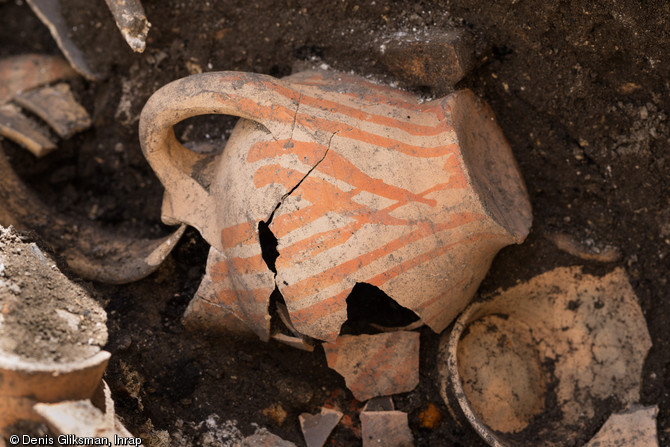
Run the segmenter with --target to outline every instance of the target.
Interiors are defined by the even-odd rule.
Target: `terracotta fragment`
[[[67,435],[79,437],[86,437],[107,438],[111,445],[117,445],[115,437],[128,438],[133,438],[134,445],[140,445],[142,440],[132,435],[111,412],[111,421],[107,415],[93,405],[90,400],[80,400],[49,404],[36,404],[34,408],[36,413],[43,418],[53,432],[58,435]]]
[[[362,443],[363,447],[414,447],[414,439],[411,430],[409,429],[407,413],[399,411],[382,411],[380,412],[364,412],[360,413],[361,425]]]
[[[357,400],[364,401],[374,397],[409,392],[417,386],[419,381],[419,343],[420,335],[415,332],[394,332],[373,335],[343,336],[339,337],[335,343],[327,343],[323,345],[328,365],[344,377],[347,386]]]
[[[148,32],[151,25],[147,20],[144,10],[140,0],[105,0],[114,17],[116,23],[124,38],[133,51],[141,53],[144,51]]]
[[[299,415],[299,419],[301,428],[307,447],[322,447],[335,427],[343,416],[342,412],[332,409],[326,408],[322,408],[320,414],[314,415],[303,413]]]
[[[34,121],[23,115],[19,109],[11,104],[6,104],[0,107],[0,134],[20,144],[29,150],[37,157],[41,157],[56,149],[56,145],[49,135],[48,130],[39,127]]]
[[[295,336],[299,336],[301,334],[297,330],[293,325],[290,319],[290,314],[289,316],[288,310],[285,305],[281,303],[277,303],[276,306],[278,315],[283,325]]]
[[[26,54],[4,58],[0,60],[0,105],[10,101],[16,93],[29,90],[39,86],[75,77],[77,74],[63,58],[57,56],[33,54]]]
[[[206,323],[206,327],[212,329],[217,327],[229,330],[236,334],[256,333],[261,340],[268,341],[270,337],[270,326],[271,318],[268,312],[270,301],[270,296],[273,291],[273,273],[265,268],[260,254],[251,261],[258,265],[253,266],[258,272],[255,279],[256,283],[262,285],[267,284],[268,288],[258,288],[248,291],[244,298],[241,294],[231,297],[227,291],[234,287],[237,278],[228,274],[227,258],[212,246],[209,252],[206,271],[194,298],[189,304],[184,317],[186,324],[192,327],[197,327],[201,323]]]
[[[311,352],[314,350],[315,345],[314,341],[301,335],[295,328],[291,322],[288,312],[285,305],[281,303],[276,303],[276,311],[281,322],[284,326],[293,335],[290,335],[279,332],[273,334],[272,338],[280,342],[299,349]]]
[[[658,410],[657,406],[652,407],[644,407],[632,409],[626,412],[611,415],[600,430],[589,442],[585,447],[615,447],[619,446],[634,447],[658,447],[658,439],[656,421]]]
[[[174,82],[158,90],[145,105],[140,121],[140,137],[144,154],[166,189],[161,217],[165,223],[187,223],[197,228],[213,248],[207,266],[207,287],[194,298],[221,306],[245,322],[264,340],[269,339],[268,299],[276,287],[283,296],[295,330],[311,338],[334,342],[347,316],[346,298],[356,283],[367,283],[379,288],[400,305],[413,311],[434,331],[442,331],[469,302],[498,250],[507,244],[523,242],[531,224],[531,210],[527,194],[510,149],[487,106],[470,91],[460,91],[442,99],[422,104],[418,97],[350,75],[333,72],[303,72],[281,80],[259,74],[226,72],[197,74]],[[181,120],[207,112],[242,116],[221,154],[213,157],[189,151],[177,141],[171,128]],[[260,222],[277,238],[279,257],[266,263],[261,245]]]
[[[304,351],[312,352],[315,346],[303,338],[290,336],[285,334],[280,333],[272,334],[272,338],[282,343]]]
[[[33,411],[33,406],[39,402],[58,402],[70,400],[75,400],[91,396],[100,382],[110,356],[109,352],[102,351],[88,359],[67,364],[55,365],[51,363],[28,363],[2,357],[0,361],[0,371],[4,379],[4,385],[0,390],[0,433],[7,434],[6,428],[21,420],[41,421],[41,417]]]
[[[198,299],[190,302],[183,316],[183,323],[188,329],[195,330],[202,330],[216,332],[225,331],[229,333],[244,337],[256,335],[247,324],[226,308],[205,299]],[[199,288],[203,289],[204,279]]]
[[[419,320],[405,326],[397,327],[391,327],[385,326],[375,323],[370,322],[370,326],[377,330],[381,332],[409,331],[412,331],[418,329],[424,325],[423,321]]]
[[[117,284],[135,281],[146,277],[158,268],[160,264],[175,246],[185,230],[185,226],[181,226],[170,235],[156,239],[134,239],[125,235],[109,233],[92,223],[87,218],[77,219],[60,214],[49,208],[36,197],[17,176],[0,145],[0,199],[0,225],[12,225],[19,229],[36,231],[42,238],[62,255],[72,270],[82,277],[108,283]]]
[[[544,446],[563,445],[555,439],[573,438],[588,428],[599,415],[599,402],[608,399],[624,407],[639,401],[643,362],[652,344],[644,317],[624,270],[618,269],[600,278],[584,274],[579,267],[555,269],[493,296],[489,300],[471,305],[457,320],[451,333],[444,335],[441,346],[441,363],[442,396],[448,404],[451,395],[457,400],[465,416],[481,436],[492,446],[508,445],[505,433],[513,433],[525,429],[534,418],[543,415],[548,384],[555,384],[556,405],[560,408],[560,420],[553,420],[544,435],[551,432],[551,439],[537,438]],[[554,366],[551,370],[544,367],[548,363]]]
[[[91,121],[87,112],[75,99],[70,89],[69,85],[61,83],[53,86],[49,86],[20,93],[14,97],[14,101],[19,105],[35,114],[41,118],[54,129],[61,138],[68,138],[74,134],[91,126]]]
[[[154,272],[175,246],[185,231],[185,226],[181,226],[166,236],[154,239],[132,238],[125,235],[109,233],[93,225],[80,224],[78,234],[79,239],[74,245],[63,249],[61,253],[70,268],[75,272],[83,277],[110,284],[122,284],[139,280]],[[49,237],[56,231],[61,223],[68,220],[64,219],[60,222],[54,222],[54,226],[48,233]]]
[[[81,49],[77,47],[70,36],[71,32],[70,28],[61,14],[61,0],[26,0],[28,4],[40,20],[46,25],[61,51],[74,69],[81,75],[90,80],[95,80],[101,77],[90,65]]]
[[[285,440],[265,429],[258,429],[254,434],[243,439],[240,443],[240,447],[296,447],[294,443]]]

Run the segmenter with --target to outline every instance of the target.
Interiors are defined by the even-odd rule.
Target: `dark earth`
[[[60,143],[58,150],[40,160],[8,141],[1,142],[17,171],[44,201],[64,213],[91,220],[117,233],[156,237],[170,230],[159,222],[162,188],[141,154],[136,123],[143,104],[157,88],[175,79],[200,71],[237,70],[285,76],[302,60],[395,83],[430,98],[449,92],[448,83],[423,83],[409,76],[394,77],[378,47],[385,37],[423,41],[459,26],[470,40],[473,67],[455,87],[472,89],[491,105],[519,163],[534,207],[534,225],[525,243],[501,250],[480,290],[483,295],[559,266],[582,265],[588,273],[603,274],[620,265],[627,271],[646,317],[653,343],[643,371],[642,404],[659,406],[658,427],[660,445],[670,445],[670,300],[668,296],[670,241],[670,130],[668,126],[670,66],[670,5],[662,1],[549,2],[509,0],[490,2],[471,0],[447,1],[257,1],[211,0],[207,1],[143,0],[151,27],[145,53],[136,55],[123,41],[103,0],[62,0],[74,37],[103,76],[99,81],[75,80],[73,92],[94,118],[92,128]],[[356,403],[339,375],[327,367],[320,347],[311,354],[276,344],[185,330],[180,319],[203,274],[208,246],[191,228],[159,270],[144,280],[118,287],[79,280],[108,311],[109,349],[113,355],[105,376],[127,428],[153,445],[225,445],[261,426],[298,445],[304,445],[298,422],[300,412],[316,413],[323,404],[339,406],[346,414],[327,445],[358,445],[360,436]],[[421,384],[413,392],[395,396],[396,408],[407,412],[417,446],[470,446],[485,445],[468,425],[456,423],[439,396],[436,360],[439,336],[424,329],[421,339]],[[0,0],[0,57],[29,52],[60,54],[49,32],[22,0]],[[220,147],[235,121],[228,117],[206,117],[183,123],[176,133],[184,141],[206,140]],[[556,234],[569,236],[587,252],[614,246],[621,255],[605,263],[596,256],[579,257],[559,249],[551,240]],[[435,429],[420,428],[419,415],[432,402],[444,417]],[[599,417],[575,446],[589,439],[612,411],[621,409],[605,401]]]

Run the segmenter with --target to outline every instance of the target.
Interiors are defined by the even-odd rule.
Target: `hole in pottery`
[[[276,274],[277,272],[275,263],[279,255],[277,248],[279,242],[272,232],[269,227],[269,222],[259,221],[258,225],[260,245],[261,245],[262,257],[269,269]]]
[[[276,286],[269,298],[268,312],[271,318],[271,333],[277,333],[292,334],[293,332],[288,327],[280,313],[280,307],[287,308],[283,296]]]
[[[347,320],[342,327],[341,334],[379,333],[379,327],[388,328],[404,327],[418,321],[419,317],[412,311],[400,305],[376,286],[366,283],[356,283],[347,299]]]
[[[189,149],[197,153],[206,154],[218,154],[222,151],[227,141],[238,118],[234,116],[218,114],[207,114],[188,118],[178,123],[174,127],[175,135],[179,142]]]

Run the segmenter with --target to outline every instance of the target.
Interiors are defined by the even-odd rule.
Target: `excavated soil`
[[[662,1],[573,2],[452,0],[448,1],[270,1],[209,0],[200,2],[144,0],[151,27],[145,53],[134,55],[121,38],[103,1],[63,0],[74,40],[87,49],[91,63],[104,76],[98,81],[72,81],[74,94],[92,115],[93,128],[60,142],[58,150],[39,161],[7,140],[2,143],[18,173],[45,201],[64,213],[93,221],[110,230],[143,237],[167,234],[169,230],[159,222],[162,189],[140,152],[137,131],[138,113],[153,91],[170,81],[199,71],[226,70],[252,71],[278,76],[289,75],[296,63],[322,64],[406,87],[430,99],[450,90],[451,86],[392,75],[381,45],[401,39],[427,41],[456,26],[463,28],[471,40],[474,66],[455,87],[472,89],[491,105],[519,163],[534,209],[534,227],[524,244],[502,250],[479,291],[483,293],[510,286],[558,266],[582,265],[585,272],[601,275],[623,266],[644,311],[653,342],[643,373],[642,404],[659,406],[658,424],[660,445],[670,445],[670,339],[667,335],[670,306],[668,294],[670,235],[669,83],[670,6]],[[156,445],[230,445],[261,426],[298,445],[303,445],[298,422],[300,412],[316,413],[322,405],[338,406],[346,414],[328,445],[357,445],[360,434],[357,412],[361,405],[348,392],[341,377],[327,368],[322,350],[308,353],[275,344],[185,331],[180,319],[202,276],[208,247],[195,230],[189,230],[159,270],[144,280],[121,286],[87,283],[108,314],[109,341],[106,348],[113,353],[106,375],[127,428]],[[424,330],[421,339],[421,385],[414,391],[395,397],[396,408],[406,412],[418,446],[484,446],[469,426],[455,422],[439,396],[436,359],[438,336]],[[0,57],[28,52],[60,53],[50,35],[22,0],[1,0],[0,5]],[[176,130],[182,141],[205,142],[220,148],[235,121],[227,117],[207,117],[184,123]],[[432,429],[420,427],[420,413],[432,403],[439,409],[443,421]],[[620,410],[605,399],[598,415]],[[605,420],[593,421],[591,436]]]
[[[80,286],[70,281],[59,271],[51,258],[44,255],[35,243],[26,243],[11,229],[0,228],[0,353],[29,362],[60,363],[82,361],[96,354],[107,342],[106,314],[100,305]]]

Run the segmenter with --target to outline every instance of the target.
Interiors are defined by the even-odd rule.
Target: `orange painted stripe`
[[[394,108],[416,113],[422,113],[426,112],[435,114],[438,119],[440,115],[431,110],[427,110],[424,105],[417,103],[414,96],[408,93],[405,95],[399,95],[397,92],[404,93],[390,88],[388,93],[384,92],[379,94],[372,92],[365,93],[359,92],[342,92],[337,94],[339,95],[368,103],[371,105],[387,105]],[[335,84],[332,82],[300,82],[296,85],[303,85],[309,87],[331,87]],[[403,96],[407,99],[402,100]]]
[[[271,90],[280,93],[289,100],[296,102],[299,100],[301,93],[291,88],[284,86],[287,82],[269,76],[265,76],[251,73],[227,72],[220,79],[221,82],[225,84],[234,84],[237,80],[244,88],[248,87],[264,91]],[[235,91],[239,89],[234,87]]]
[[[379,287],[391,279],[423,262],[427,262],[447,252],[455,246],[478,241],[500,237],[500,235],[487,233],[479,233],[453,243],[422,254],[403,263],[395,265],[386,271],[367,279],[359,279],[358,282],[366,282]],[[346,299],[352,290],[346,290],[334,296],[320,301],[303,308],[291,311],[291,317],[294,322],[306,323],[316,316],[323,317],[343,303],[346,308]],[[285,297],[289,298],[293,298],[287,287],[283,291]],[[440,299],[446,294],[442,294],[436,299]],[[420,309],[412,309],[416,311]]]
[[[319,301],[306,308],[290,311],[291,319],[295,326],[310,327],[318,325],[319,319],[336,313],[346,309],[347,305],[346,300],[351,290],[344,290],[338,294]],[[283,295],[289,302],[291,296],[286,288],[281,290]],[[334,340],[337,336],[337,331],[334,336],[330,335],[324,337],[325,340]]]
[[[225,228],[221,232],[221,240],[223,248],[232,248],[239,245],[247,245],[257,243],[257,240],[252,236],[255,234],[257,227],[256,228],[257,223],[253,222],[245,222],[240,224],[235,225]]]
[[[308,201],[313,204],[290,213],[276,215],[272,224],[272,230],[277,238],[283,237],[290,232],[298,228],[303,227],[312,222],[320,218],[329,212],[344,214],[352,217],[364,211],[364,206],[351,201],[351,197],[353,197],[353,191],[345,192],[331,184],[323,181],[316,181],[312,177],[307,177],[303,182],[297,194],[301,195]]]
[[[371,176],[365,173],[347,159],[339,154],[335,151],[330,151],[324,160],[320,163],[316,169],[318,171],[336,178],[337,179],[346,182],[350,185],[373,194],[394,200],[405,201],[412,201],[426,204],[432,207],[438,203],[434,200],[425,198],[408,190],[387,183],[380,179]]]
[[[337,134],[340,137],[395,150],[414,157],[431,158],[454,154],[458,152],[458,144],[452,143],[435,146],[419,146],[406,143],[399,140],[365,131],[355,128],[348,124],[338,122],[315,117],[308,116],[299,113],[296,121],[306,128],[314,131],[319,130]]]
[[[378,287],[390,280],[411,269],[419,265],[430,261],[446,253],[458,245],[477,242],[502,237],[498,234],[490,233],[475,233],[465,238],[450,244],[442,246],[427,252],[422,253],[400,264],[397,264],[385,271],[365,281]]]
[[[439,122],[433,126],[428,126],[400,120],[386,116],[365,112],[359,108],[353,107],[337,102],[319,98],[303,95],[300,99],[300,103],[312,107],[317,108],[329,113],[345,115],[363,122],[368,122],[401,130],[411,135],[420,136],[433,136],[454,131],[454,128],[444,121]]]
[[[259,189],[265,186],[273,184],[280,184],[284,186],[287,192],[291,190],[294,186],[298,184],[305,174],[293,169],[288,169],[278,164],[261,166],[254,174],[254,186]]]
[[[284,140],[263,141],[253,144],[250,148],[247,155],[247,161],[251,163],[274,158],[284,155],[291,154],[297,156],[305,165],[314,166],[323,156],[327,150],[326,146],[313,142],[305,142],[296,140],[282,139]]]
[[[427,199],[404,189],[386,183],[379,179],[367,175],[347,159],[335,151],[331,151],[317,167],[317,171],[321,172],[358,188],[374,194],[394,200],[410,200],[435,206],[436,202],[431,199]],[[281,155],[292,153],[308,165],[313,166],[322,158],[327,148],[317,143],[286,140],[268,141],[256,143],[250,148],[247,158],[248,162],[254,162],[274,158]],[[444,167],[448,174],[464,175],[456,157],[450,157]]]
[[[430,147],[411,145],[395,139],[360,130],[348,124],[311,116],[307,114],[298,113],[283,106],[275,104],[270,107],[263,107],[253,100],[232,94],[217,94],[220,102],[233,106],[248,115],[261,122],[266,121],[274,121],[286,124],[299,123],[306,128],[313,130],[319,130],[338,134],[338,136],[396,150],[411,156],[431,158],[456,153],[458,149],[458,145],[454,143]]]
[[[346,243],[352,236],[356,229],[360,227],[357,221],[342,227],[314,234],[291,245],[287,246],[281,248],[281,254],[277,259],[276,264],[278,269],[289,268],[299,263],[301,259],[312,258],[327,250]]]
[[[272,229],[276,237],[280,238],[292,231],[316,220],[329,212],[336,213],[359,220],[360,227],[366,222],[390,225],[407,225],[408,221],[389,215],[392,211],[407,202],[403,200],[380,211],[371,209],[364,205],[351,201],[352,197],[359,193],[359,190],[344,192],[332,184],[317,178],[306,177],[297,193],[313,205],[308,206],[290,213],[277,215],[273,220]]]
[[[340,95],[367,102],[371,104],[386,104],[395,108],[434,115],[438,121],[446,121],[450,114],[450,107],[444,102],[444,98],[420,104],[416,100],[416,96],[409,92],[385,86],[363,81],[359,78],[347,77],[348,82],[358,85],[362,84],[370,90],[370,93],[350,92],[342,92]],[[322,77],[311,77],[303,81],[296,82],[296,84],[301,85],[317,87],[332,87],[338,81],[326,80]],[[325,80],[321,82],[317,81]]]
[[[445,105],[443,101],[439,101],[426,105],[413,104],[401,101],[393,101],[388,104],[393,107],[407,109],[417,112],[434,114],[440,122],[434,127],[405,123],[382,115],[370,114],[343,104],[312,97],[303,96],[301,92],[285,86],[283,81],[266,79],[260,80],[250,75],[242,75],[234,77],[229,75],[221,81],[229,84],[235,81],[244,82],[245,86],[262,90],[270,90],[282,96],[292,102],[304,102],[311,106],[322,108],[333,107],[336,113],[341,113],[365,121],[374,122],[403,130],[414,135],[438,135],[443,132],[451,131],[453,127],[446,127],[445,119],[449,114],[444,109]],[[292,122],[296,115],[295,111],[278,104],[274,104],[269,107],[261,107],[259,103],[244,96],[231,92],[216,94],[221,102],[231,104],[245,113],[259,120],[268,120],[286,123]],[[351,82],[361,83],[373,90],[380,90],[384,95],[353,94],[356,99],[366,100],[372,104],[386,102],[389,95],[393,96],[397,90],[352,78]]]
[[[228,258],[222,261],[217,262],[212,266],[209,272],[213,282],[220,282],[232,275],[239,276],[257,272],[261,269],[266,267],[261,255],[259,254],[248,258],[236,257]]]
[[[355,84],[356,86],[360,86],[374,92],[382,93],[375,97],[376,102],[384,102],[390,95],[396,97],[407,97],[413,99],[416,97],[409,92],[388,86],[367,81],[359,77],[351,76],[341,73],[338,77],[342,80],[337,80],[322,76],[318,77],[311,77],[303,81],[295,82],[300,85],[331,86],[341,83]],[[356,92],[346,93],[360,99],[362,95]],[[408,102],[408,106],[420,107],[419,103],[413,102]]]
[[[416,229],[409,234],[391,241],[383,246],[342,263],[336,265],[320,273],[292,284],[284,288],[286,298],[295,301],[311,296],[317,290],[333,285],[352,275],[363,267],[412,243],[442,231],[460,226],[482,219],[484,216],[472,213],[460,213],[451,217],[448,221],[439,223],[422,222],[415,225]]]

